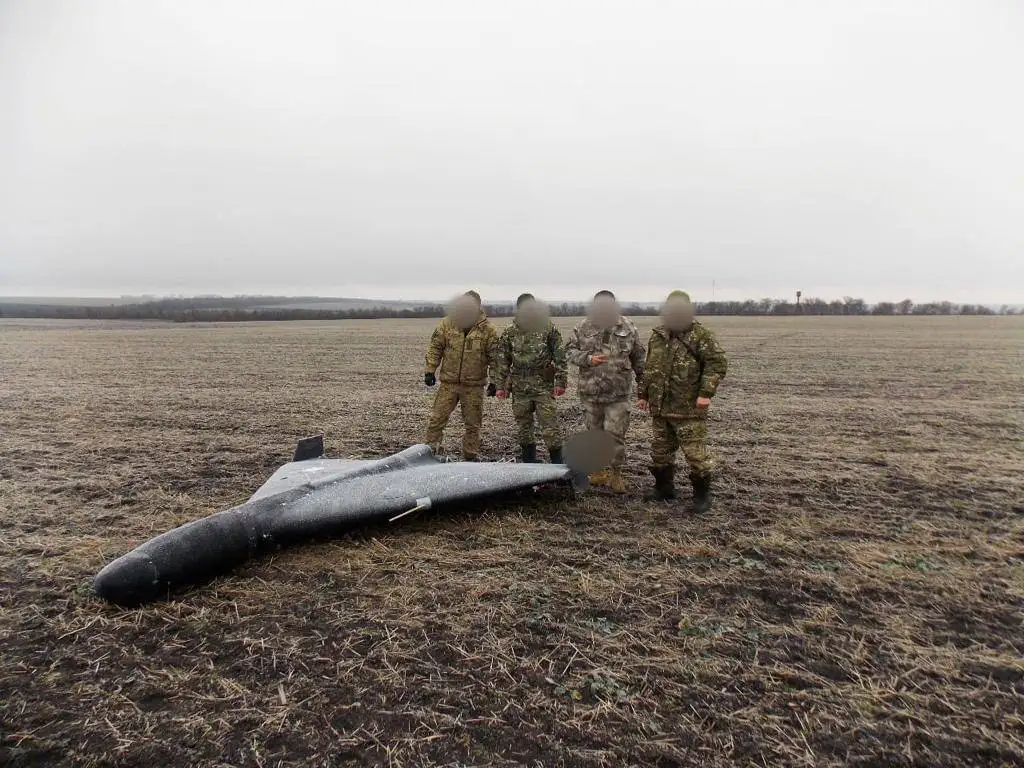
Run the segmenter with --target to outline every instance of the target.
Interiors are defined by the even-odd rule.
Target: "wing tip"
[[[324,446],[324,434],[322,433],[317,435],[301,439],[297,442],[292,461],[296,462],[309,460],[322,457],[325,453]]]

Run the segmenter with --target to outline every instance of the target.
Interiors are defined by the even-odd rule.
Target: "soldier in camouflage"
[[[631,321],[621,316],[619,306],[612,292],[602,291],[595,295],[588,317],[575,328],[567,346],[567,361],[579,367],[579,396],[585,412],[585,421],[588,429],[603,429],[614,436],[617,446],[611,467],[591,477],[591,485],[606,485],[617,494],[625,492],[625,482],[621,472],[625,459],[625,440],[630,422],[630,399],[634,375],[638,383],[642,382],[644,374],[645,351],[636,328]]]
[[[523,294],[517,300],[516,317],[499,339],[498,372],[495,378],[498,386],[497,397],[503,400],[511,395],[513,414],[517,424],[522,461],[528,463],[536,462],[535,419],[552,463],[562,463],[562,439],[555,399],[564,395],[567,383],[565,349],[560,332],[549,319],[546,307],[529,294]]]
[[[481,306],[479,295],[471,291],[456,299],[431,336],[425,362],[424,382],[428,387],[437,384],[436,372],[440,366],[440,386],[434,401],[427,427],[425,442],[438,454],[441,449],[444,429],[451,414],[460,405],[465,428],[462,447],[463,460],[474,461],[478,459],[481,444],[480,431],[482,426],[484,385],[488,380],[488,372],[497,366],[497,333]],[[496,393],[496,385],[492,383],[487,388],[488,397]]]
[[[638,408],[649,411],[652,417],[652,472],[656,486],[647,499],[671,500],[676,497],[674,480],[676,452],[681,448],[688,465],[693,491],[694,512],[707,512],[711,506],[711,484],[713,464],[707,449],[707,413],[717,389],[727,370],[726,356],[710,330],[694,319],[694,308],[687,293],[675,290],[668,298],[662,310],[662,323],[652,331],[648,347],[645,375],[638,392]]]

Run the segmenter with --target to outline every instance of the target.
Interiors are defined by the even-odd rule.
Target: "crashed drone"
[[[574,436],[565,445],[566,464],[446,462],[435,457],[428,445],[417,445],[380,460],[348,460],[324,458],[323,435],[299,441],[292,461],[279,468],[247,502],[161,534],[105,566],[92,581],[96,595],[119,605],[137,605],[165,597],[176,588],[204,583],[254,557],[283,545],[339,534],[365,524],[384,521],[396,522],[417,512],[551,484],[564,484],[577,491],[586,489],[586,474],[608,463],[613,449],[609,434],[595,430]]]

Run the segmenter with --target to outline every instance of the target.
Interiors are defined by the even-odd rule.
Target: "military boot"
[[[625,494],[627,489],[625,479],[618,468],[614,468],[610,471],[607,485],[610,490],[617,494]]]
[[[549,448],[550,464],[564,464],[563,452],[561,446],[556,448]]]
[[[537,463],[536,444],[523,444],[521,447],[521,463]]]
[[[693,488],[693,511],[698,514],[702,514],[710,511],[712,505],[711,482],[711,476],[707,474],[703,475],[691,475],[691,480]]]
[[[653,489],[644,494],[644,499],[648,501],[668,501],[676,499],[676,493],[674,481],[674,466],[662,466],[660,467],[651,467],[651,472],[654,478],[655,484]]]

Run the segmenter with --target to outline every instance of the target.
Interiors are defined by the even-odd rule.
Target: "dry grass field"
[[[244,500],[291,453],[294,439],[324,430],[331,455],[374,458],[419,441],[431,396],[422,386],[422,352],[431,323],[404,321],[189,326],[5,321],[0,324],[0,759],[3,766],[417,766],[1024,765],[1024,318],[711,319],[731,359],[731,373],[714,407],[712,440],[723,467],[714,513],[695,519],[679,508],[641,502],[650,426],[638,416],[631,438],[631,494],[625,501],[594,492],[575,502],[515,498],[280,552],[170,602],[124,611],[90,597],[88,579],[107,562],[157,533]],[[515,450],[508,404],[488,400],[485,454],[510,458]],[[562,406],[566,429],[580,428],[582,411],[571,395]]]

